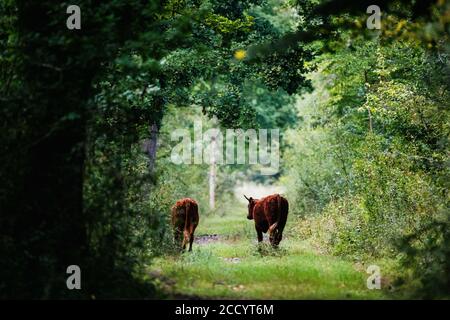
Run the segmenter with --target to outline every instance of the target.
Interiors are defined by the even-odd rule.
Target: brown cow
[[[270,243],[274,246],[278,246],[278,245],[282,239],[282,233],[286,223],[288,212],[288,202],[285,198],[278,194],[274,194],[258,200],[259,199],[247,198],[244,194],[244,197],[249,201],[247,218],[255,221],[255,226],[259,243],[263,240],[263,231],[265,234],[268,230]]]
[[[174,236],[176,243],[180,243],[182,238],[182,247],[183,251],[186,247],[186,245],[189,241],[189,251],[192,251],[192,245],[194,238],[194,232],[199,222],[198,206],[195,200],[189,198],[179,199],[172,208],[171,213],[172,223],[174,231]]]

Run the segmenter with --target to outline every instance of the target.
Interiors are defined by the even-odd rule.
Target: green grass
[[[222,217],[215,216],[203,217],[195,235],[210,234],[218,234],[220,237],[218,241],[194,245],[192,253],[187,252],[180,255],[161,257],[155,260],[149,268],[150,274],[156,277],[156,283],[171,297],[181,296],[185,297],[255,299],[379,299],[388,298],[385,292],[378,290],[369,290],[366,286],[366,274],[356,269],[352,263],[339,258],[316,253],[303,241],[298,240],[291,236],[281,242],[280,248],[274,250],[266,243],[257,245],[253,222],[245,219],[245,208],[239,208]]]
[[[223,216],[213,215],[205,217],[200,217],[200,222],[195,234],[199,236],[206,234],[217,234],[227,238],[249,237],[251,233],[254,233],[254,226],[250,221],[246,219],[246,208],[238,207],[238,209],[232,210],[227,214]]]

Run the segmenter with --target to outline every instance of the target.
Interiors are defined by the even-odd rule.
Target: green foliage
[[[399,276],[399,282],[420,296],[439,297],[448,295],[448,279],[445,275],[448,269],[449,256],[446,247],[447,236],[443,228],[448,216],[448,139],[449,135],[448,88],[448,55],[425,50],[415,40],[387,41],[385,36],[363,41],[343,33],[347,46],[341,47],[334,53],[319,58],[319,74],[313,77],[316,90],[299,102],[300,127],[288,135],[288,143],[292,146],[285,159],[289,169],[283,181],[287,183],[291,201],[295,206],[294,212],[302,217],[298,231],[305,237],[310,237],[318,247],[327,252],[349,256],[358,261],[367,261],[388,257],[402,263],[409,276]]]
[[[135,296],[141,286],[133,278],[131,272],[123,272],[123,268],[129,264],[119,259],[115,261],[97,255],[91,247],[90,233],[94,227],[90,220],[92,212],[86,212],[83,203],[83,185],[87,124],[89,117],[88,111],[94,90],[91,86],[97,76],[101,75],[102,64],[106,65],[116,57],[127,41],[130,46],[136,45],[137,33],[142,35],[156,23],[150,12],[158,7],[157,3],[134,1],[130,2],[116,1],[110,4],[100,4],[94,7],[86,0],[78,3],[83,9],[83,29],[79,32],[71,32],[65,28],[66,15],[62,3],[51,1],[30,2],[26,1],[2,2],[2,22],[7,28],[1,30],[7,35],[1,43],[1,58],[2,133],[1,151],[4,158],[0,173],[2,181],[1,200],[1,227],[2,273],[0,286],[2,297],[28,298],[87,297],[108,292],[111,287],[107,278],[118,272],[117,281],[128,284],[130,290],[124,291],[124,296]],[[85,272],[85,292],[68,291],[65,285],[66,267],[77,263]],[[122,254],[123,246],[110,248],[111,256]],[[133,21],[130,16],[138,17]]]
[[[240,19],[235,20],[231,20],[226,17],[220,15],[214,14],[209,14],[205,19],[205,24],[220,33],[240,32],[249,32],[253,24],[253,17],[248,15],[244,15],[244,20]]]
[[[449,295],[448,290],[450,282],[449,273],[449,258],[450,254],[449,249],[450,240],[449,232],[450,228],[449,219],[448,208],[441,208],[441,209],[435,220],[425,225],[417,232],[411,234],[404,238],[404,241],[399,244],[399,248],[407,254],[402,261],[412,272],[409,277],[405,276],[401,277],[400,281],[407,282],[416,279],[420,279],[420,285],[418,289],[414,294],[414,297],[435,298],[441,298],[448,299]]]
[[[387,5],[383,31],[362,30],[364,19],[354,1],[243,1],[177,0],[163,1],[117,0],[105,2],[79,1],[82,12],[82,30],[65,29],[65,2],[11,0],[0,3],[0,118],[1,139],[0,196],[0,296],[8,298],[67,298],[152,297],[155,289],[142,279],[148,261],[173,249],[169,218],[170,207],[177,199],[188,196],[197,199],[203,209],[208,207],[207,165],[175,165],[170,162],[170,134],[174,128],[192,128],[192,120],[202,118],[207,126],[226,128],[282,128],[284,176],[280,180],[287,185],[292,212],[303,218],[302,235],[312,236],[320,246],[332,253],[351,256],[359,260],[388,256],[402,261],[419,280],[419,296],[442,297],[448,296],[449,280],[448,222],[449,140],[449,2],[442,1],[432,4],[406,0]],[[232,202],[231,192],[237,180],[254,176],[247,165],[218,168],[218,202]],[[65,286],[66,267],[78,263],[83,271],[83,291],[68,291]],[[213,212],[201,209],[205,215],[225,215],[226,206],[220,206]],[[191,258],[190,263],[209,261],[210,254]],[[285,278],[301,259],[289,260]],[[304,94],[295,110],[295,93]],[[224,225],[212,230],[235,232]],[[320,70],[309,79],[307,75],[318,66]],[[263,297],[258,288],[251,289]],[[215,262],[218,270],[224,265]]]

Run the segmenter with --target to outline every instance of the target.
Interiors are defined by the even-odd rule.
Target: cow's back
[[[192,199],[188,198],[184,198],[176,202],[172,209],[172,222],[174,230],[174,238],[176,243],[181,243],[183,251],[189,242],[189,251],[193,250],[192,249],[192,244],[194,240],[194,232],[199,222],[198,206],[196,202]]]
[[[274,194],[266,197],[261,200],[264,210],[264,214],[269,226],[273,225],[276,223],[279,230],[283,230],[287,220],[288,210],[288,201],[282,196],[278,194]]]
[[[195,200],[189,198],[185,198],[177,201],[172,208],[172,223],[175,229],[183,230],[185,227],[189,227],[192,225],[198,225],[199,218],[198,211],[198,205]]]

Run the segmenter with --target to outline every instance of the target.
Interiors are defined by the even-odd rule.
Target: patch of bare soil
[[[233,258],[222,258],[226,261],[232,263],[239,263],[241,262],[241,258],[235,257],[231,257]]]
[[[195,243],[200,244],[205,244],[213,242],[216,242],[222,239],[221,238],[219,235],[215,234],[207,234],[205,235],[201,235],[195,236]]]

